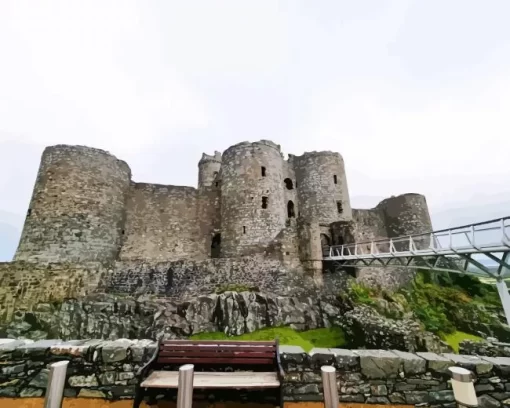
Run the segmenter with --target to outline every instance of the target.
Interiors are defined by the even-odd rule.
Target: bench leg
[[[133,405],[133,408],[139,408],[144,396],[144,389],[138,385],[137,385],[135,389],[135,393]]]

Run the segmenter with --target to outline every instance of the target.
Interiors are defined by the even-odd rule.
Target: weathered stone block
[[[391,352],[382,350],[357,350],[354,352],[360,356],[360,365],[362,374],[371,379],[376,379],[397,378],[399,369],[401,363],[401,359]]]
[[[99,385],[96,376],[92,374],[87,376],[83,375],[77,376],[73,376],[69,377],[68,381],[70,386],[75,387],[94,387]]]
[[[410,353],[397,350],[392,350],[392,352],[398,356],[402,361],[403,370],[406,375],[413,375],[418,374],[425,373],[427,368],[427,361],[423,358],[415,354]]]
[[[102,361],[106,363],[117,362],[121,362],[126,360],[128,355],[128,351],[133,344],[132,340],[123,339],[119,339],[119,340],[103,342],[101,349],[101,353]]]
[[[324,365],[334,365],[335,361],[335,355],[330,349],[326,348],[313,348],[309,353],[311,366],[317,369]]]
[[[429,393],[430,401],[433,402],[451,402],[455,401],[454,395],[452,390],[444,390],[442,391],[430,391]]]
[[[444,373],[446,374],[449,373],[448,368],[453,365],[453,361],[445,356],[434,353],[426,352],[418,352],[416,354],[426,360],[427,369],[433,372]]]
[[[384,397],[369,397],[366,401],[367,404],[389,404],[389,402],[388,398]]]
[[[45,388],[47,387],[49,371],[48,369],[43,369],[30,381],[29,386],[39,388]]]
[[[371,385],[370,389],[373,396],[385,396],[388,394],[388,390],[386,386],[387,385]]]
[[[336,362],[336,367],[341,370],[355,370],[359,371],[360,369],[359,360],[360,362],[360,357],[351,350],[344,349],[333,348],[329,350],[334,354]]]
[[[81,389],[78,395],[79,398],[96,398],[103,399],[107,396],[106,395],[105,393],[99,390],[92,390],[84,388],[82,389]]]
[[[28,343],[18,348],[17,348],[16,352],[18,352],[25,356],[32,358],[42,357],[48,352],[51,347],[56,345],[62,343],[62,340],[54,339],[50,340],[40,340],[32,343]]]
[[[409,404],[414,404],[416,405],[425,403],[429,402],[430,398],[429,397],[429,393],[425,391],[405,391],[404,394],[406,403]]]
[[[510,378],[510,357],[484,357],[486,356],[480,358],[484,359],[483,360],[488,362],[493,365],[493,370],[494,368],[495,373],[505,376],[509,376]]]
[[[25,397],[40,397],[43,395],[43,391],[42,389],[32,388],[24,388],[20,393],[20,397],[24,398]]]
[[[339,395],[339,401],[342,402],[354,402],[361,403],[365,402],[365,398],[363,395],[359,394],[356,394],[352,395]]]
[[[486,394],[479,397],[478,398],[478,404],[480,408],[497,408],[501,407],[501,403],[494,398]]]
[[[457,365],[470,370],[475,371],[479,375],[489,374],[493,368],[493,364],[488,361],[481,358],[477,356],[472,356],[460,355],[448,353],[449,354],[443,354],[445,357],[450,359]]]
[[[309,358],[308,354],[304,352],[302,348],[298,346],[280,346],[280,357],[282,365],[285,371],[302,371],[309,366]]]

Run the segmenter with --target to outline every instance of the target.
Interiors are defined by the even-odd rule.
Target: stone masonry
[[[320,367],[324,365],[333,365],[337,370],[337,384],[340,400],[343,404],[351,402],[375,404],[410,405],[421,407],[456,407],[449,379],[448,366],[460,366],[472,371],[480,407],[506,407],[510,405],[510,358],[478,357],[449,354],[421,353],[410,353],[386,350],[313,349],[307,354],[298,346],[281,346],[280,355],[284,372],[283,392],[285,401],[323,401]],[[149,340],[134,340],[121,339],[113,341],[91,340],[74,340],[65,342],[58,340],[45,340],[34,342],[27,340],[0,341],[1,380],[0,385],[0,397],[40,397],[44,395],[48,380],[48,367],[50,363],[63,360],[69,361],[64,396],[83,398],[100,398],[114,400],[133,398],[139,368],[153,355],[156,343]]]
[[[317,285],[322,285],[322,247],[326,245],[431,231],[431,223],[425,198],[417,194],[407,194],[385,200],[372,210],[352,210],[350,201],[343,156],[334,152],[307,152],[300,156],[290,155],[286,161],[279,145],[267,140],[252,143],[244,141],[212,155],[204,154],[198,165],[198,188],[133,182],[129,165],[105,151],[82,146],[57,145],[45,148],[15,260],[40,264],[59,263],[112,265],[116,262],[135,261],[161,262],[180,261],[204,261],[212,258],[235,259],[258,256],[280,262],[291,271],[310,271]]]

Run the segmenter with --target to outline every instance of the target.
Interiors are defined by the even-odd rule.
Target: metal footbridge
[[[504,279],[510,276],[510,216],[502,218],[448,229],[429,232],[421,234],[334,246],[326,247],[323,256],[325,261],[333,261],[343,267],[401,267],[467,274],[479,277],[487,277],[495,280],[509,326],[510,324],[510,295]]]

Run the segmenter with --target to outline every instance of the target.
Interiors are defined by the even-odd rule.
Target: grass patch
[[[454,350],[457,354],[459,351],[459,346],[460,342],[464,340],[480,341],[484,340],[481,337],[459,331],[454,331],[456,332],[448,334],[441,336],[443,340],[447,342]]]
[[[266,341],[271,341],[278,337],[281,345],[290,345],[299,346],[308,352],[314,347],[323,347],[327,348],[340,347],[345,344],[345,337],[343,331],[337,327],[316,329],[302,332],[298,332],[288,327],[276,327],[272,328],[267,328],[248,333],[238,336],[229,336],[222,332],[199,333],[190,337],[190,339],[197,340],[227,340]]]

